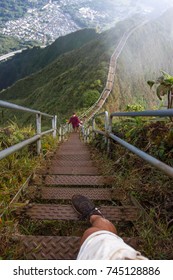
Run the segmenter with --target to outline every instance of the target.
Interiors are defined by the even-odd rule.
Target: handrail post
[[[87,131],[87,137],[86,141],[89,142],[90,129],[88,126]]]
[[[37,113],[39,114],[36,114],[36,125],[37,135],[39,135],[40,137],[38,141],[37,142],[37,153],[39,156],[41,152],[41,114]]]
[[[94,133],[95,129],[95,118],[93,116],[92,121],[92,137],[94,140],[95,136],[95,131]]]
[[[52,123],[53,135],[52,133],[54,139],[55,138],[56,138],[57,122],[57,115],[55,115],[52,119]]]
[[[110,116],[109,121],[108,134],[109,135],[110,135],[111,132],[112,134],[112,116]],[[111,142],[110,137],[108,138],[107,147],[107,153],[109,156],[110,152],[110,144]]]
[[[59,132],[59,137],[60,143],[63,139],[63,136],[62,125],[60,125]]]
[[[107,133],[108,135],[109,123],[109,116],[107,111],[105,111],[105,144],[109,143],[108,142],[108,136]]]

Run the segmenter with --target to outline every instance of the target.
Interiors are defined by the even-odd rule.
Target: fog
[[[145,6],[151,7],[151,8],[159,10],[164,10],[172,6],[173,6],[173,0],[138,0],[136,1],[134,0],[134,2],[138,2],[139,4],[143,4]]]

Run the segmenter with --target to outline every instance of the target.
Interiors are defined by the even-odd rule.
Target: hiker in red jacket
[[[77,117],[75,113],[74,112],[71,118],[70,118],[68,123],[70,124],[71,123],[73,128],[75,132],[77,132],[79,127],[80,121],[78,117]]]

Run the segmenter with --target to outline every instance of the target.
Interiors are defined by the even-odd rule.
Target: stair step
[[[75,260],[77,256],[80,246],[80,237],[72,236],[20,236],[18,237],[21,247],[21,251],[24,252],[25,258],[31,260],[46,260],[44,259],[51,260]],[[137,237],[127,238],[126,237],[122,239],[129,245],[136,249],[138,249],[138,239]]]
[[[80,244],[80,239],[79,237],[71,236],[21,236],[20,239],[20,244],[26,258],[26,259],[33,260],[72,260],[76,259],[79,250]]]
[[[99,175],[99,172],[97,168],[93,166],[89,167],[80,166],[78,167],[71,167],[73,166],[65,167],[59,167],[55,165],[52,165],[47,167],[41,168],[39,168],[36,170],[36,174],[41,175]]]
[[[45,179],[45,185],[80,185],[84,186],[88,185],[89,186],[91,185],[96,186],[101,185],[99,186],[111,184],[110,183],[110,176],[109,178],[101,176],[74,176],[56,175],[47,175]]]
[[[57,154],[60,152],[65,151],[70,151],[68,152],[75,151],[77,153],[81,151],[90,153],[90,150],[84,145],[72,146],[74,145],[68,145],[68,146],[63,145],[54,153]]]
[[[67,176],[59,175],[59,176],[54,175],[50,176],[51,175],[47,176],[46,176],[45,180],[45,184],[48,185],[76,185],[81,186],[92,185],[96,186],[99,185],[101,186],[105,184],[105,178],[102,176]]]
[[[72,161],[84,161],[88,160],[87,161],[91,159],[90,156],[90,154],[89,153],[85,154],[73,154],[75,155],[69,154],[60,154],[58,153],[54,155],[52,160],[64,160],[69,161],[67,160]]]
[[[93,162],[94,161],[88,160],[82,161],[78,160],[80,161],[68,160],[60,160],[52,159],[51,164],[51,166],[62,167],[73,167],[71,166],[76,167],[94,167]]]
[[[79,219],[78,216],[75,211],[71,205],[53,204],[29,204],[28,206],[24,208],[25,212],[25,214],[29,217],[34,220],[74,220],[74,221]],[[139,219],[139,212],[138,208],[134,207],[110,206],[100,206],[102,207],[99,207],[106,219],[113,221],[135,221],[138,217]],[[20,209],[18,214],[20,214]]]
[[[115,195],[118,196],[118,194],[114,189],[106,188],[79,188],[71,187],[73,188],[57,187],[43,187],[35,186],[31,186],[28,188],[28,192],[27,194],[30,199],[36,198],[43,199],[51,200],[56,199],[54,200],[63,199],[71,199],[74,194],[78,194],[86,196],[90,199],[95,200],[109,200],[109,201],[115,197]]]
[[[42,184],[48,185],[75,186],[100,186],[109,185],[113,182],[113,178],[111,177],[98,176],[92,175],[94,176],[88,175],[79,175],[81,176],[73,175],[42,175],[37,175],[33,178],[32,183],[39,185],[44,185]]]
[[[73,150],[66,150],[62,149],[64,150],[58,151],[58,153],[53,156],[57,156],[55,155],[60,156],[75,156],[76,159],[76,156],[85,156],[89,157],[88,156],[90,157],[90,155],[89,151],[77,150],[79,151]]]
[[[48,174],[67,175],[98,175],[99,173],[97,168],[95,167],[83,167],[85,166],[79,167],[81,166],[77,167],[72,167],[74,166],[68,167],[61,167],[53,166],[53,165],[49,167],[47,173],[48,171]]]

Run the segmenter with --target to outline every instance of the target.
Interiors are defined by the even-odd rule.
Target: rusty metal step
[[[21,250],[26,259],[31,260],[75,260],[79,251],[80,245],[80,237],[72,236],[20,236],[18,237],[20,244]],[[137,237],[128,238],[124,237],[123,240],[129,245],[138,250],[138,244],[139,238]]]
[[[74,167],[70,166],[64,167],[59,167],[55,165],[53,165],[46,167],[42,168],[38,168],[36,171],[36,174],[41,175],[100,175],[100,174],[97,168],[93,166],[89,167],[88,166],[84,167],[85,166]]]
[[[86,196],[90,199],[95,200],[110,200],[116,197],[118,197],[118,193],[114,189],[108,188],[79,188],[71,187],[73,188],[57,187],[48,187],[30,186],[27,191],[27,197],[31,199],[37,198],[41,199],[52,200],[71,199],[74,194],[78,194]]]
[[[54,157],[59,156],[64,156],[68,155],[66,156],[72,156],[70,155],[75,156],[79,156],[83,155],[91,157],[90,156],[90,155],[89,151],[86,151],[82,149],[78,150],[80,149],[76,150],[74,149],[70,150],[63,149],[59,150],[58,149],[57,155],[55,152]]]
[[[73,175],[69,176],[63,175],[47,175],[45,178],[45,185],[74,185],[87,186],[85,185],[92,186],[90,185],[96,186],[101,185],[99,186],[107,185],[111,184],[113,179],[111,177],[95,176],[77,176]]]
[[[77,167],[72,167],[74,166],[68,167],[61,167],[53,166],[53,165],[49,167],[47,171],[48,174],[71,175],[98,175],[99,173],[97,168],[95,167],[83,167],[85,166],[79,167],[81,166]]]
[[[73,167],[71,166],[76,167],[93,167],[94,165],[92,160],[79,161],[71,160],[59,160],[53,159],[51,162],[51,166],[62,167]]]
[[[41,185],[52,185],[71,186],[95,186],[106,186],[111,185],[114,179],[112,177],[108,177],[91,175],[47,175],[35,175],[32,180],[33,185],[34,184]]]
[[[55,154],[53,157],[53,160],[59,160],[74,161],[86,161],[91,160],[90,155],[89,153],[85,154],[73,154],[75,155],[68,154],[62,155],[64,154],[57,154],[59,153]]]
[[[71,205],[45,204],[29,204],[25,209],[25,214],[29,217],[34,220],[78,220],[78,217],[75,211]],[[105,217],[106,218],[112,221],[135,221],[139,216],[139,212],[138,208],[134,207],[111,206],[102,206],[98,208],[102,211],[102,212]],[[19,209],[19,213],[20,215],[20,211]]]
[[[71,260],[76,259],[78,251],[79,251],[80,243],[80,239],[79,237],[71,236],[70,237],[66,236],[21,236],[20,239],[20,246],[23,253],[24,251],[25,258],[31,260]]]
[[[62,146],[54,152],[54,154],[58,154],[60,152],[64,151],[68,152],[67,151],[71,152],[73,150],[77,153],[79,151],[88,152],[90,155],[90,150],[85,146],[83,146],[79,145],[75,146],[69,145],[71,146],[67,145],[69,146]]]

